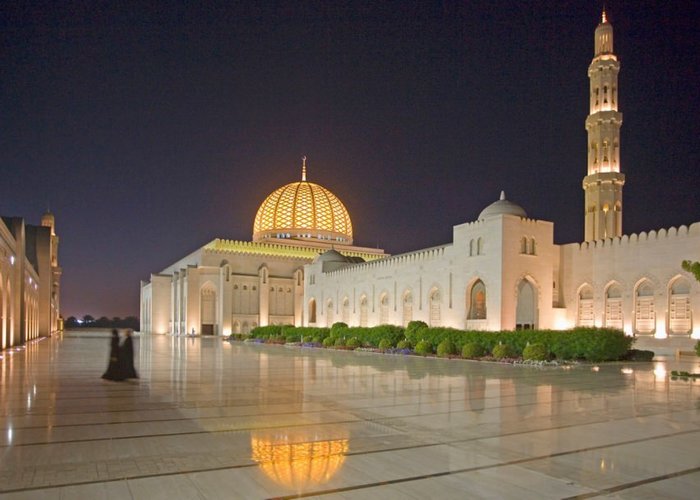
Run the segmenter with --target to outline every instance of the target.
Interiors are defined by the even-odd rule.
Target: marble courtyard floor
[[[106,365],[109,341],[106,336],[69,334],[33,343],[18,352],[3,352],[0,361],[0,498],[75,499],[199,499],[324,497],[329,498],[696,498],[700,489],[700,381],[672,380],[671,370],[700,371],[698,358],[670,358],[650,363],[621,363],[545,369],[485,363],[230,343],[217,338],[180,338],[168,336],[144,336],[136,340],[139,381],[118,383],[100,380]]]

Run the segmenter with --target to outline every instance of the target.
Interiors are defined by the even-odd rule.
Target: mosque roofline
[[[321,254],[332,248],[347,256],[356,257],[361,257],[366,260],[376,260],[387,256],[382,249],[374,249],[370,248],[310,242],[293,242],[295,241],[268,243],[221,239],[217,238],[206,244],[201,250],[209,252],[223,252],[239,254],[259,255],[306,259],[313,260]]]

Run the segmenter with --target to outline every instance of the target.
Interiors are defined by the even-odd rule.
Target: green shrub
[[[349,328],[347,324],[343,322],[334,322],[330,329],[330,336],[334,338],[336,338],[343,335],[339,334],[341,330]]]
[[[319,335],[317,335],[312,338],[312,342],[317,343],[323,343],[324,339],[323,336]]]
[[[545,345],[540,343],[534,343],[532,344],[528,344],[523,350],[523,359],[527,360],[544,361],[549,358],[549,354],[547,349]]]
[[[470,342],[463,345],[462,350],[462,357],[467,358],[478,358],[484,355],[484,348],[479,344],[474,342]]]
[[[421,338],[420,333],[421,332],[428,328],[428,326],[425,322],[421,321],[410,321],[407,326],[405,330],[405,337],[412,345],[416,345]]]
[[[360,340],[356,337],[351,337],[353,338],[348,339],[345,345],[350,348],[354,349],[362,346],[362,344]]]
[[[284,338],[287,343],[300,342],[301,340],[301,335],[297,333],[288,333]]]
[[[695,351],[697,356],[700,356],[700,340],[696,343],[695,347]]]
[[[493,347],[492,353],[493,357],[497,359],[510,358],[514,356],[513,349],[510,345],[506,344],[499,344]]]
[[[401,339],[403,340],[398,341],[396,345],[397,349],[411,349],[412,347],[411,343],[406,339]]]
[[[423,340],[422,340],[418,342],[417,343],[414,350],[416,354],[422,355],[426,356],[424,355],[432,354],[433,352],[432,346],[430,342]]]
[[[327,337],[322,340],[322,345],[325,347],[330,347],[334,345],[334,339],[330,337]]]
[[[439,357],[447,357],[456,353],[456,349],[453,343],[448,339],[446,339],[439,343],[437,347],[436,352]]]
[[[251,330],[250,334],[252,338],[267,339],[272,337],[276,337],[281,335],[282,325],[267,325],[265,326],[260,326],[256,327]]]
[[[373,327],[343,327],[333,328],[331,336],[334,338],[342,337],[349,338],[356,337],[361,341],[362,345],[373,346],[378,346],[382,339],[386,339],[390,341],[393,346],[404,336],[404,329],[398,326],[392,325],[380,325]]]
[[[346,345],[346,342],[344,337],[339,337],[335,339],[333,345],[337,347],[342,347]]]
[[[388,339],[382,339],[379,343],[378,347],[384,350],[392,348],[392,344],[390,340]]]
[[[286,337],[291,335],[298,336],[299,340],[303,337],[305,339],[313,338],[318,336],[322,339],[327,337],[330,333],[329,328],[319,327],[296,327],[292,325],[286,325],[281,327],[281,334]]]

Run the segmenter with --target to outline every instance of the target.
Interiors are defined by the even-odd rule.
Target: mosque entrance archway
[[[523,278],[518,285],[517,290],[516,323],[516,330],[526,330],[536,328],[537,315],[536,304],[536,292],[531,282],[527,279]]]
[[[200,292],[200,318],[201,322],[200,327],[200,331],[201,335],[214,335],[216,332],[216,291],[212,285],[208,284],[203,286]]]

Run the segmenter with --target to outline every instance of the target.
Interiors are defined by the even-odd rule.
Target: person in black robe
[[[111,338],[108,368],[102,376],[103,379],[117,381],[124,380],[119,360],[120,356],[120,351],[118,331],[113,329]]]
[[[119,352],[120,362],[121,360],[120,366],[121,374],[124,378],[129,379],[139,378],[134,365],[134,352],[133,345],[132,330],[126,330],[126,336]]]

